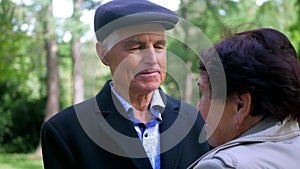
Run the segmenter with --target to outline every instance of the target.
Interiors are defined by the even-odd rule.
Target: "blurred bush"
[[[7,83],[2,83],[0,86],[0,100],[1,104],[0,111],[0,153],[4,153],[19,152],[26,153],[33,152],[36,148],[39,142],[39,138],[40,128],[43,121],[44,115],[44,107],[46,99],[35,100],[33,99],[28,99],[27,93],[15,91],[16,88],[9,86],[8,88]]]

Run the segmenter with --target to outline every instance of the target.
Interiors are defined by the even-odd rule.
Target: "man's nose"
[[[143,59],[145,63],[149,63],[152,64],[157,62],[157,54],[154,47],[151,47],[144,49],[143,54]]]

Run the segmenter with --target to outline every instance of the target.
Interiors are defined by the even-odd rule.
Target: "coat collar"
[[[108,82],[104,86],[102,90],[97,94],[96,99],[101,113],[106,120],[108,124],[118,132],[127,136],[136,138],[136,142],[132,142],[131,141],[132,145],[136,145],[134,151],[142,151],[139,153],[145,153],[143,147],[142,143],[138,140],[138,136],[130,119],[128,119],[122,106],[111,92],[112,92]],[[182,120],[186,118],[179,114],[180,106],[180,102],[165,95],[163,91],[159,89],[160,94],[164,103],[165,103],[166,107],[162,115],[163,121],[160,126],[161,138],[161,147],[169,145],[173,138],[167,135],[162,134],[172,126],[178,117]],[[161,157],[161,164],[162,168],[176,168],[176,164],[178,163],[180,157],[180,153],[182,145],[180,143],[166,152],[162,152]],[[147,168],[148,165],[151,169],[151,164],[147,158],[132,158],[133,163],[140,168]],[[122,140],[116,138],[115,141],[123,148]],[[124,149],[125,152],[129,153],[133,149],[128,150]]]
[[[206,159],[210,159],[215,156],[215,154],[222,150],[243,144],[247,144],[265,142],[269,142],[267,141],[274,142],[281,141],[287,139],[300,135],[299,127],[297,122],[295,121],[290,121],[286,119],[282,122],[276,119],[270,118],[268,118],[258,123],[238,138],[217,147],[208,152],[199,158],[192,164],[187,168],[190,169],[194,167],[198,164],[199,161]]]
[[[293,137],[300,135],[299,127],[297,122],[292,120],[286,119],[282,121],[282,122],[277,119],[272,118],[268,118],[258,123],[244,134],[242,136],[235,140],[235,142],[254,141],[263,141],[261,142],[268,141],[280,141],[292,138]]]

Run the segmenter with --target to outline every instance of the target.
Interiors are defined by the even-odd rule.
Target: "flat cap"
[[[94,18],[94,29],[98,41],[102,41],[111,33],[115,30],[123,27],[141,24],[154,23],[158,23],[163,25],[166,30],[172,29],[178,21],[178,17],[175,12],[156,4],[151,2],[147,0],[113,0],[103,5],[99,6],[96,10]]]

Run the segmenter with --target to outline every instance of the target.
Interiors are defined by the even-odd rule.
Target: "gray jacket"
[[[236,139],[217,147],[204,155],[192,164],[189,168],[198,169],[221,169],[226,168],[249,169],[300,169],[300,132],[298,123],[295,121],[291,121],[285,120],[281,122],[271,119],[267,119],[260,122],[240,137]]]

